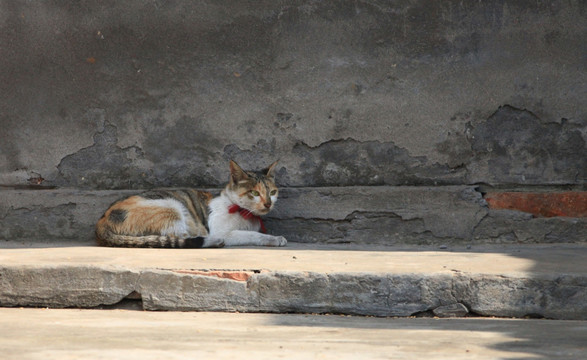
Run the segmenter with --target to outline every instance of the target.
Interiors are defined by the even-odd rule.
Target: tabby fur
[[[96,238],[99,245],[118,247],[189,248],[235,246],[285,246],[287,242],[284,237],[260,233],[259,230],[264,229],[260,216],[265,215],[271,210],[277,200],[278,192],[274,179],[274,173],[277,162],[273,163],[266,169],[259,172],[245,171],[235,162],[230,160],[230,180],[220,195],[214,198],[211,193],[194,189],[154,190],[122,199],[112,204],[106,211],[96,225]]]

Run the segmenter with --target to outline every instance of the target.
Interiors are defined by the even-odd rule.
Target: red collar
[[[247,220],[251,220],[251,219],[259,221],[260,225],[260,230],[262,233],[266,233],[266,229],[262,220],[260,216],[254,214],[248,210],[240,207],[240,206],[236,204],[233,204],[228,207],[228,212],[231,214],[238,212],[240,213],[241,217],[242,217]]]

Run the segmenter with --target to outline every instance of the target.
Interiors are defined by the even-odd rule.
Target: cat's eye
[[[271,197],[272,196],[276,195],[277,191],[278,190],[272,190],[270,193]]]
[[[251,195],[255,196],[259,196],[260,195],[258,191],[254,190],[252,190],[250,191]]]

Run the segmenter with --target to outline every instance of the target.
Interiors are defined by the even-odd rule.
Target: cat
[[[234,246],[285,246],[287,241],[284,237],[264,234],[265,228],[260,216],[265,215],[273,208],[278,197],[278,190],[275,183],[274,176],[277,161],[262,171],[245,171],[235,162],[230,160],[230,179],[223,191],[215,198],[208,192],[191,189],[165,190],[154,190],[122,199],[112,204],[97,223],[95,232],[98,245],[117,247],[192,248]]]

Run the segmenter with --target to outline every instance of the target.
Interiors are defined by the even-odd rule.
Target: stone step
[[[542,317],[554,319],[587,319],[587,248],[586,244],[449,247],[444,250],[421,247],[404,248],[376,246],[328,245],[291,243],[284,248],[164,249],[137,249],[105,248],[88,246],[36,248],[6,248],[0,250],[0,306],[65,307],[89,308],[131,302],[147,310],[297,313],[327,313],[384,316],[410,316],[431,312],[439,316],[463,316],[467,314],[504,317]]]
[[[289,241],[313,243],[341,243],[399,245],[419,245],[527,243],[570,243],[587,241],[587,217],[573,217],[567,216],[541,217],[529,212],[500,208],[490,208],[479,189],[474,186],[398,187],[387,186],[358,187],[290,188],[282,189],[275,210],[266,218],[266,225],[271,233],[285,236]],[[93,244],[94,225],[109,205],[117,199],[138,192],[125,190],[111,191],[88,191],[69,189],[32,190],[28,189],[2,189],[0,193],[0,240],[16,244],[31,244],[63,242],[82,244]],[[570,200],[575,200],[576,214],[583,214],[587,204],[584,191],[570,192]]]
[[[138,360],[173,359],[334,359],[449,359],[453,360],[538,359],[576,360],[584,358],[587,321],[526,320],[471,318],[467,319],[389,318],[287,314],[188,313],[174,312],[117,311],[65,309],[14,309],[0,308],[0,345],[3,360],[31,360],[48,359],[71,360],[85,359]]]

